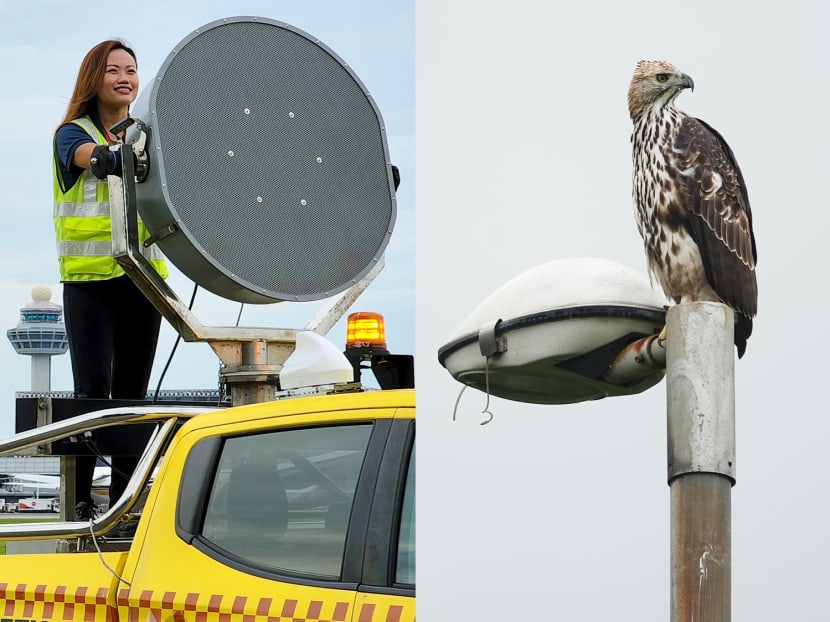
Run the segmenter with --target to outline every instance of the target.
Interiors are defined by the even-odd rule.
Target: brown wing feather
[[[752,319],[757,311],[757,285],[755,271],[757,256],[750,205],[742,174],[730,148],[719,133],[703,121],[687,116],[680,125],[674,144],[674,159],[677,168],[673,173],[687,199],[685,207],[688,211],[687,224],[690,234],[700,249],[701,257],[709,284],[725,303],[737,311],[735,339],[740,357],[752,330]]]

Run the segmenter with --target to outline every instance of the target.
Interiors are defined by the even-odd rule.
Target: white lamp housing
[[[611,363],[629,344],[660,331],[665,321],[665,300],[652,289],[647,279],[626,266],[599,258],[569,258],[540,265],[519,275],[492,293],[461,324],[448,343],[438,350],[439,362],[460,382],[496,396],[517,401],[546,404],[563,404],[641,392],[659,382],[665,373],[661,368],[622,385],[611,383],[603,377]]]

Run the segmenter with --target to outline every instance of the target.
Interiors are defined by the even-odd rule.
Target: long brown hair
[[[122,49],[131,55],[136,62],[137,68],[137,60],[134,51],[123,41],[116,39],[110,39],[102,42],[93,47],[86,55],[81,64],[73,93],[68,106],[65,116],[60,125],[67,123],[97,110],[96,97],[104,78],[109,53],[116,49]]]

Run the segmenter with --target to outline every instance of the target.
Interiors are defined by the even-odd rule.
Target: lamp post
[[[735,440],[733,314],[731,308],[719,303],[701,302],[674,306],[667,312],[667,411],[668,475],[671,503],[671,622],[684,622],[696,620],[730,621],[731,616],[731,488],[736,481]]]
[[[453,339],[437,351],[439,361],[458,381],[504,399],[539,404],[571,404],[587,400],[639,393],[653,386],[666,374],[668,467],[671,510],[671,622],[713,621],[728,622],[731,616],[731,487],[735,484],[734,330],[732,309],[722,303],[700,302],[672,306],[666,313],[646,280],[622,266],[589,257],[552,262],[529,270],[495,291],[465,319]],[[664,322],[668,330],[665,344],[656,336]]]

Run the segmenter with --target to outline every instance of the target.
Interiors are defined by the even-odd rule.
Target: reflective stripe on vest
[[[58,243],[59,254],[62,256],[81,256],[98,257],[103,256],[107,257],[112,256],[112,242],[96,241],[87,242],[73,241],[63,241]]]
[[[58,257],[62,281],[82,281],[105,280],[126,274],[112,256],[112,239],[109,196],[109,188],[106,180],[99,180],[88,170],[84,170],[73,187],[63,193],[58,178],[58,162],[54,161],[54,201],[53,215],[57,244]],[[150,235],[140,218],[138,222],[139,244],[140,250],[164,279],[168,276],[167,266],[161,253],[155,245],[145,249],[142,244]],[[97,144],[108,145],[107,141],[88,116],[71,121],[83,129]]]

